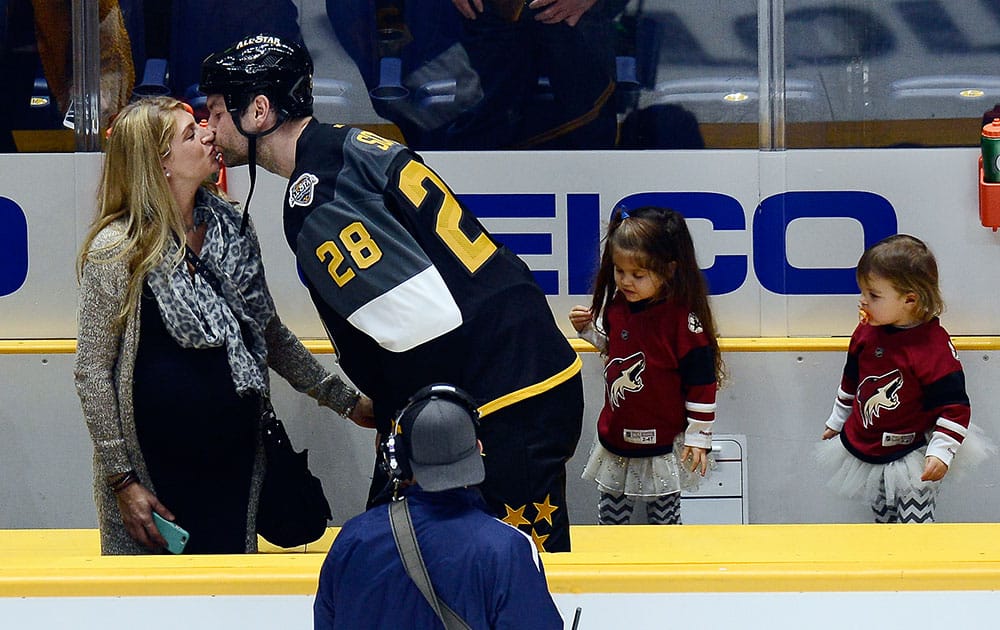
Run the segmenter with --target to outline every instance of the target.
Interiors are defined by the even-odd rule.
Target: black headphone
[[[478,434],[479,420],[479,412],[478,407],[470,395],[455,386],[443,383],[436,383],[422,388],[409,398],[405,406],[398,412],[393,420],[389,434],[380,443],[380,466],[393,485],[412,479],[413,475],[410,469],[407,451],[408,447],[408,436],[402,435],[399,429],[403,419],[411,410],[422,408],[422,403],[437,398],[445,399],[463,407],[470,416]]]

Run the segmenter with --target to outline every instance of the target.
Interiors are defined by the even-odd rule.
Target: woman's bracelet
[[[350,398],[350,402],[345,406],[341,414],[345,418],[350,419],[351,415],[354,411],[361,398],[361,392],[356,390]]]
[[[134,470],[129,470],[113,480],[109,480],[108,484],[111,490],[116,494],[130,485],[139,481],[138,477]]]

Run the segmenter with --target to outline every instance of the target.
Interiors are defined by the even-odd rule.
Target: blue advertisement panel
[[[24,283],[27,277],[28,265],[28,239],[27,222],[24,212],[15,202],[5,197],[0,197],[0,296],[8,295],[17,291]]]

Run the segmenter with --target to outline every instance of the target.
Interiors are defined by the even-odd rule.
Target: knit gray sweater
[[[106,555],[144,554],[151,552],[133,540],[125,529],[115,495],[107,484],[107,476],[134,470],[143,486],[155,494],[138,441],[133,406],[133,375],[140,332],[140,305],[128,315],[123,330],[115,324],[125,303],[128,273],[124,260],[105,261],[85,263],[82,273],[79,305],[77,349],[74,377],[85,420],[94,445],[94,495],[98,515],[102,553]],[[296,390],[306,393],[318,402],[342,415],[352,409],[358,398],[358,392],[324,368],[276,315],[268,322],[264,322],[268,366],[290,383]],[[262,446],[258,437],[247,518],[246,552],[257,551],[256,514],[265,465]],[[92,242],[91,251],[100,250],[120,241],[124,233],[124,221],[118,221],[104,228]]]

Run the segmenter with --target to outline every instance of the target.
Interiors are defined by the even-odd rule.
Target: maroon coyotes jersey
[[[647,457],[670,452],[674,437],[686,430],[688,417],[703,422],[714,421],[716,386],[714,352],[698,320],[686,306],[667,301],[650,304],[631,305],[619,295],[607,309],[608,354],[605,370],[605,404],[598,422],[598,436],[603,446],[615,454],[630,457]],[[710,441],[710,429],[704,432]]]
[[[856,396],[841,436],[846,447],[858,458],[871,463],[884,463],[898,459],[926,443],[930,432],[938,430],[960,445],[969,426],[970,409],[962,367],[948,334],[936,318],[926,323],[910,329],[862,324],[853,332],[841,386],[842,392]]]

